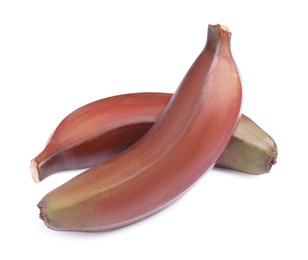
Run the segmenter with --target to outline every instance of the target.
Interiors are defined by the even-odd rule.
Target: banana
[[[219,25],[209,25],[206,45],[185,76],[163,113],[151,129],[137,142],[124,152],[105,162],[97,165],[87,170],[45,195],[38,204],[41,218],[49,228],[56,230],[87,231],[104,231],[119,228],[139,221],[165,208],[189,190],[213,165],[225,148],[237,126],[241,110],[242,90],[240,77],[230,49],[231,34],[227,27]]]
[[[159,118],[173,95],[166,93],[131,93],[101,99],[83,106],[69,114],[57,127],[43,151],[31,161],[32,175],[33,179],[37,182],[41,181],[51,174],[57,171],[70,170],[88,168],[113,157],[128,148],[143,136]],[[273,164],[275,164],[278,152],[276,143],[270,136],[248,117],[242,114],[238,126],[227,147],[217,161],[215,166],[231,169],[252,174],[260,174],[269,172]]]
[[[216,166],[235,170],[252,174],[257,174],[268,173],[273,165],[277,162],[278,149],[276,144],[272,137],[270,136],[253,121],[245,115],[242,115],[237,128],[229,144],[217,161]]]
[[[129,147],[144,135],[158,119],[166,107],[172,94],[140,93],[115,96],[99,100],[86,105],[76,110],[63,119],[51,136],[46,146],[40,154],[31,161],[32,178],[37,182],[41,181],[51,174],[58,171],[78,169],[92,167],[100,162],[111,158]]]

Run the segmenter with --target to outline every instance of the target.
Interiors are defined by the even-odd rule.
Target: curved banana
[[[101,99],[83,106],[74,111],[64,118],[52,135],[43,151],[31,161],[32,175],[34,180],[38,182],[44,179],[51,174],[58,171],[88,168],[113,157],[128,148],[143,136],[153,125],[159,118],[170,101],[172,94],[166,93],[130,93]],[[268,134],[248,117],[242,114],[238,125],[227,147],[217,161],[215,166],[222,167],[252,174],[260,174],[269,172],[273,164],[275,164],[278,152],[276,143]]]
[[[136,93],[107,98],[96,101],[79,108],[64,118],[55,130],[43,151],[31,161],[32,176],[35,182],[39,182],[51,174],[58,171],[88,168],[113,157],[129,147],[143,136],[159,118],[171,98],[171,94],[143,93]]]
[[[135,222],[145,218],[163,209],[190,189],[214,164],[227,145],[237,125],[240,113],[242,93],[241,83],[238,71],[231,54],[230,45],[231,34],[225,26],[217,25],[209,25],[207,42],[205,48],[197,58],[187,73],[162,115],[152,128],[137,142],[127,150],[110,160],[89,169],[47,194],[38,204],[40,211],[40,216],[49,228],[57,230],[92,231],[101,231],[115,229]]]
[[[237,128],[229,144],[217,161],[216,166],[235,170],[252,174],[257,174],[268,173],[277,160],[278,150],[277,146],[274,140],[252,120],[246,116],[242,115]]]

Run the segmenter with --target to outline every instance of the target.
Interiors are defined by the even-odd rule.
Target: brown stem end
[[[39,174],[38,170],[38,166],[35,160],[33,160],[35,159],[31,160],[30,164],[31,174],[32,172],[32,177],[35,182],[36,183],[40,182]]]

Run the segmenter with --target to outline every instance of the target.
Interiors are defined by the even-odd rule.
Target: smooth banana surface
[[[113,157],[129,147],[144,135],[158,119],[166,107],[171,97],[171,94],[141,93],[114,96],[112,97],[99,100],[86,105],[76,110],[63,119],[52,135],[43,151],[31,161],[32,176],[35,182],[39,182],[51,174],[58,171],[88,168]]]
[[[225,26],[217,25],[209,25],[206,45],[189,70],[166,108],[154,126],[137,142],[128,149],[115,157],[95,166],[75,177],[49,193],[39,202],[40,216],[49,228],[57,230],[92,231],[99,231],[115,229],[135,222],[145,218],[161,210],[177,199],[191,188],[213,165],[225,148],[236,128],[240,114],[242,94],[241,82],[238,71],[231,54],[230,45],[231,34]]]
[[[239,171],[252,174],[257,174],[268,173],[273,165],[276,163],[278,153],[278,149],[276,144],[272,137],[270,136],[254,122],[246,116],[242,115],[237,128],[229,144],[218,160],[216,166],[222,167]]]
[[[159,118],[170,101],[172,94],[164,93],[130,93],[101,99],[81,107],[74,111],[65,118],[62,121],[56,129],[45,148],[39,155],[32,160],[31,165],[33,179],[37,182],[58,171],[88,168],[113,157],[128,148],[143,136],[153,125]],[[249,118],[242,114],[237,128],[228,145],[216,163],[217,166],[252,174],[260,174],[269,172],[273,164],[275,164],[278,152],[276,143],[267,133]]]

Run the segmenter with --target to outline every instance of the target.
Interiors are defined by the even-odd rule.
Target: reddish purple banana
[[[48,176],[58,171],[88,168],[113,157],[128,148],[143,136],[153,125],[160,117],[171,98],[173,94],[163,93],[133,93],[105,98],[85,105],[74,111],[64,118],[52,135],[43,151],[31,161],[32,175],[34,180],[38,182],[44,179]],[[215,166],[222,167],[252,174],[260,174],[269,172],[272,166],[276,161],[278,151],[275,141],[263,130],[259,126],[246,116],[242,114],[238,126],[227,147],[217,161]]]
[[[212,167],[227,145],[236,128],[240,115],[242,92],[240,77],[231,53],[230,46],[231,33],[225,26],[217,25],[209,25],[207,42],[205,48],[197,58],[187,73],[162,115],[150,130],[137,142],[128,149],[110,160],[95,166],[75,177],[49,193],[38,203],[41,217],[49,228],[57,230],[90,231],[101,231],[119,228],[143,219],[161,210],[184,194]]]

